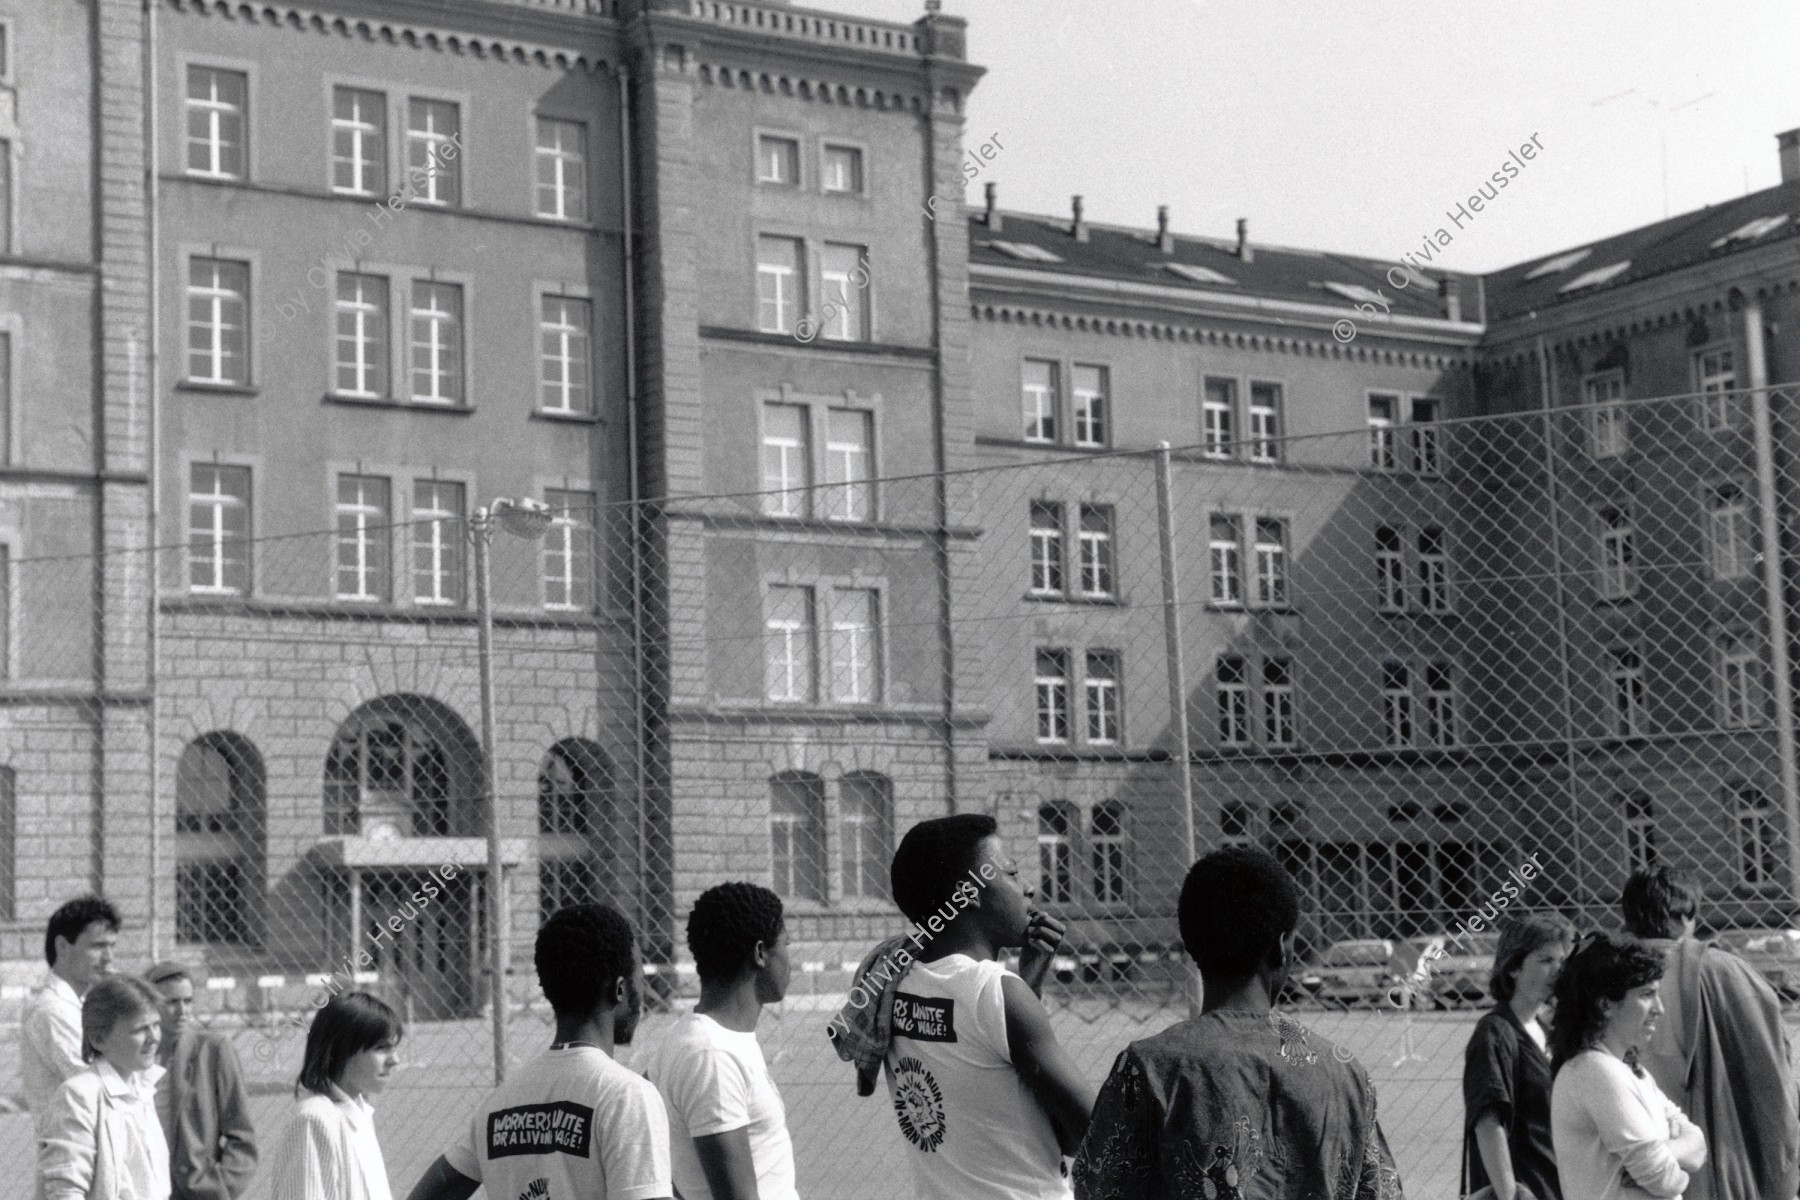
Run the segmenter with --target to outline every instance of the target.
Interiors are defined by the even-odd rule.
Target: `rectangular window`
[[[1624,798],[1624,844],[1626,860],[1625,866],[1628,873],[1651,869],[1657,862],[1657,833],[1653,803],[1646,793],[1634,793]]]
[[[762,507],[765,515],[784,517],[805,517],[810,515],[809,492],[811,481],[811,462],[808,409],[802,405],[766,402],[763,408],[763,438],[762,442],[763,484]]]
[[[1732,347],[1725,345],[1696,352],[1693,357],[1696,390],[1700,393],[1702,429],[1708,432],[1720,432],[1740,427],[1748,416],[1744,397],[1734,394],[1736,384]]]
[[[1253,462],[1274,463],[1280,460],[1282,389],[1281,384],[1253,381],[1249,388],[1247,436],[1249,456]]]
[[[1637,581],[1635,563],[1634,530],[1629,516],[1618,508],[1605,508],[1599,511],[1599,573],[1597,583],[1599,594],[1604,599],[1622,599],[1634,594]]]
[[[811,703],[815,693],[815,667],[813,597],[812,588],[802,586],[770,586],[767,592],[765,626],[765,675],[767,700],[786,703]]]
[[[388,281],[380,276],[340,273],[337,278],[335,353],[335,388],[339,394],[371,398],[384,398],[390,393]]]
[[[0,765],[0,920],[16,920],[17,852],[17,804],[16,775],[13,768]],[[0,678],[5,678],[4,664],[0,662]],[[4,564],[3,549],[0,549],[0,565]]]
[[[757,139],[757,178],[759,183],[778,186],[792,187],[798,185],[799,145],[796,139],[770,135],[759,135]]]
[[[1393,528],[1383,526],[1376,530],[1376,569],[1378,592],[1378,608],[1384,612],[1404,612],[1407,606],[1403,547],[1400,532]]]
[[[875,703],[879,698],[879,668],[880,660],[878,595],[873,589],[835,589],[829,597],[830,642],[829,659],[831,700],[838,703]]]
[[[1049,903],[1070,903],[1073,899],[1073,854],[1070,833],[1070,807],[1061,801],[1040,806],[1037,841],[1039,864],[1039,880],[1036,892],[1038,898]]]
[[[389,480],[383,477],[340,475],[337,482],[336,524],[337,557],[336,594],[338,599],[360,601],[386,601],[390,594],[390,533],[391,517]]]
[[[1108,369],[1104,367],[1075,364],[1072,375],[1072,412],[1075,445],[1086,448],[1101,448],[1106,446],[1108,437]]]
[[[1122,710],[1120,692],[1119,653],[1111,650],[1089,650],[1086,655],[1084,683],[1087,721],[1086,731],[1087,741],[1093,744],[1116,744],[1121,738]]]
[[[14,407],[13,388],[12,340],[10,332],[0,331],[0,467],[13,464],[12,430]]]
[[[1725,484],[1711,490],[1708,501],[1709,559],[1713,578],[1717,580],[1734,580],[1750,577],[1754,563],[1757,534],[1752,521],[1749,498],[1737,484]]]
[[[1209,559],[1210,603],[1222,606],[1240,606],[1243,600],[1241,560],[1242,519],[1236,515],[1212,514],[1210,520]]]
[[[1070,699],[1069,657],[1067,649],[1039,648],[1034,654],[1035,674],[1034,678],[1037,740],[1041,743],[1067,743],[1070,735]]]
[[[1414,473],[1426,476],[1435,476],[1441,473],[1442,461],[1439,422],[1441,410],[1440,401],[1434,398],[1414,398],[1411,405],[1410,435]]]
[[[1612,692],[1612,736],[1627,738],[1640,736],[1645,728],[1645,677],[1642,657],[1635,650],[1620,649],[1610,652],[1609,675]]]
[[[1029,442],[1054,442],[1057,438],[1058,363],[1029,359],[1024,362],[1022,374],[1022,390],[1024,421],[1024,439]]]
[[[1758,887],[1778,882],[1784,868],[1783,855],[1784,846],[1776,814],[1767,796],[1760,788],[1746,784],[1726,789],[1725,804],[1735,810],[1739,844],[1741,882],[1747,886]]]
[[[1247,659],[1238,655],[1224,655],[1217,658],[1215,692],[1217,707],[1217,723],[1219,743],[1223,746],[1241,746],[1250,744],[1251,739],[1248,664]]]
[[[1757,647],[1750,639],[1737,635],[1722,637],[1719,649],[1721,726],[1733,729],[1754,728],[1764,724],[1767,708],[1764,667]]]
[[[1126,899],[1125,865],[1126,852],[1123,805],[1109,800],[1095,806],[1092,812],[1089,837],[1093,872],[1094,899],[1102,903],[1123,903]]]
[[[588,219],[586,127],[581,122],[540,117],[537,121],[536,144],[536,212],[539,217],[577,222]]]
[[[552,511],[552,523],[542,543],[545,608],[558,611],[590,611],[594,605],[596,496],[591,492],[570,490],[546,489],[544,500]]]
[[[346,87],[334,87],[332,129],[332,190],[340,194],[387,197],[386,158],[387,98],[382,92]]]
[[[825,469],[828,486],[821,494],[822,514],[827,520],[851,522],[871,521],[875,514],[873,455],[873,414],[859,409],[827,408],[826,415]]]
[[[13,676],[12,640],[13,584],[10,546],[0,542],[0,683]]]
[[[1063,506],[1059,503],[1047,501],[1032,501],[1029,509],[1030,592],[1035,595],[1061,595],[1064,589]]]
[[[1113,530],[1113,510],[1111,506],[1084,504],[1079,506],[1079,591],[1084,598],[1097,599],[1110,598],[1115,594]]]
[[[419,402],[457,405],[464,401],[462,291],[459,285],[419,280],[412,284],[411,337],[411,364],[412,400]]]
[[[408,107],[407,158],[409,172],[407,194],[413,202],[452,208],[460,204],[460,167],[456,148],[460,134],[460,113],[456,103],[412,97]]]
[[[247,93],[247,75],[241,72],[191,64],[187,69],[186,116],[187,173],[193,175],[218,179],[243,179],[246,173]]]
[[[1204,381],[1202,437],[1202,450],[1206,456],[1216,458],[1230,458],[1234,452],[1234,427],[1237,381],[1227,378],[1207,377]]]
[[[1371,393],[1368,398],[1369,462],[1374,469],[1386,471],[1396,470],[1398,464],[1394,425],[1397,419],[1401,400],[1397,394]]]
[[[190,591],[205,594],[248,594],[250,584],[251,512],[251,473],[248,467],[195,462],[190,473],[188,558]]]
[[[412,539],[414,598],[415,604],[433,606],[461,606],[464,601],[465,574],[464,563],[464,486],[460,483],[417,479],[414,484]]]
[[[13,142],[9,139],[0,139],[0,254],[11,254],[15,252],[13,234],[15,223],[14,217],[16,206],[13,175]]]
[[[1391,747],[1407,747],[1413,743],[1413,701],[1410,678],[1410,670],[1406,663],[1398,660],[1388,660],[1382,666],[1382,698],[1386,744]]]
[[[819,321],[820,333],[826,340],[865,341],[869,339],[867,298],[870,282],[864,246],[826,242],[824,246],[821,264],[823,310]]]
[[[764,332],[792,333],[804,302],[801,267],[803,257],[800,239],[762,235],[757,240],[758,329]]]
[[[1289,601],[1287,569],[1287,529],[1285,520],[1259,517],[1255,522],[1255,540],[1254,549],[1257,585],[1257,603],[1262,606],[1278,607],[1287,605]]]
[[[1452,611],[1451,594],[1451,563],[1446,531],[1439,527],[1426,527],[1420,531],[1418,539],[1419,605],[1423,612],[1442,614]]]
[[[1589,410],[1590,455],[1597,460],[1620,457],[1627,453],[1629,442],[1628,414],[1624,401],[1624,378],[1622,372],[1615,371],[1583,380],[1583,399]]]
[[[822,153],[822,190],[828,194],[843,194],[860,195],[863,190],[863,155],[861,149],[855,147],[826,144]]]
[[[543,296],[541,302],[540,329],[540,405],[547,412],[582,414],[591,412],[591,302],[585,299],[557,296]]]
[[[1425,673],[1425,736],[1428,744],[1438,747],[1451,747],[1458,743],[1452,668],[1448,663],[1428,663]]]
[[[204,258],[190,259],[188,290],[188,379],[194,382],[247,385],[249,381],[249,332],[248,309],[249,265],[243,262]]]
[[[1263,735],[1265,743],[1274,747],[1292,746],[1296,740],[1296,709],[1293,661],[1286,657],[1268,657],[1263,662],[1262,696],[1263,706]]]

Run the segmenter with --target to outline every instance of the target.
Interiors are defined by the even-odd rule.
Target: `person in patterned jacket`
[[[1102,1088],[1073,1169],[1076,1200],[1235,1200],[1249,1196],[1299,1200],[1402,1200],[1402,1187],[1376,1113],[1376,1095],[1366,1071],[1349,1053],[1272,1008],[1291,965],[1300,894],[1288,872],[1266,852],[1250,848],[1228,848],[1206,855],[1189,870],[1178,904],[1182,942],[1200,970],[1205,991],[1201,1014],[1125,1048]]]

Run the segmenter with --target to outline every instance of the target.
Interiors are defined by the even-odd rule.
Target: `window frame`
[[[1403,614],[1408,611],[1411,600],[1411,591],[1406,578],[1406,527],[1398,524],[1377,526],[1375,533],[1375,558],[1377,591],[1377,611],[1386,614]],[[1392,535],[1392,547],[1384,547],[1383,534]]]
[[[1248,607],[1266,611],[1289,611],[1293,609],[1292,551],[1293,521],[1287,513],[1252,513],[1246,523],[1255,578],[1254,600]],[[1273,574],[1274,585],[1265,597],[1265,557],[1278,564],[1279,570]],[[1272,542],[1264,540],[1262,527],[1266,524],[1276,525],[1280,532],[1279,540]],[[1273,545],[1274,555],[1266,555],[1265,551]]]
[[[1039,745],[1067,746],[1072,744],[1074,730],[1073,723],[1074,684],[1071,652],[1068,646],[1046,646],[1033,644],[1034,736]],[[1046,661],[1058,666],[1059,670],[1045,670]]]
[[[801,133],[791,129],[755,125],[751,131],[752,168],[751,179],[753,187],[795,191],[805,190],[806,137]],[[793,180],[785,182],[764,178],[762,171],[762,151],[764,139],[785,141],[792,145],[793,151],[790,161],[794,172]]]
[[[1067,593],[1068,567],[1066,505],[1060,501],[1039,498],[1028,501],[1027,547],[1028,551],[1028,595],[1037,598],[1063,598]],[[1040,556],[1040,544],[1048,552]]]
[[[465,549],[468,529],[470,486],[464,478],[432,476],[415,476],[409,480],[408,517],[405,527],[409,603],[414,607],[453,611],[468,608],[470,557]],[[421,486],[434,489],[454,488],[461,508],[453,514],[447,509],[429,510],[435,514],[430,520],[433,525],[447,525],[450,536],[430,544],[444,556],[432,569],[434,579],[440,574],[453,585],[451,597],[442,599],[421,597],[418,583],[420,576],[418,556],[424,547],[420,541],[419,494]]]
[[[599,610],[605,590],[600,576],[602,556],[597,519],[600,502],[600,489],[584,479],[566,479],[541,485],[542,500],[551,511],[551,522],[538,546],[537,569],[540,606],[544,611],[583,614]],[[557,582],[568,591],[564,600],[552,601],[550,566],[554,558],[565,564]],[[567,514],[572,511],[587,513],[586,519],[571,518]]]
[[[1285,414],[1286,385],[1284,381],[1250,378],[1244,391],[1245,415],[1242,443],[1246,448],[1246,457],[1250,463],[1263,465],[1279,465],[1284,459],[1283,429]],[[1274,397],[1273,405],[1262,405],[1257,402],[1257,389],[1272,389]],[[1259,418],[1267,414],[1268,433],[1258,432]],[[1258,452],[1264,445],[1269,449],[1267,454]]]
[[[1060,359],[1023,356],[1020,367],[1020,400],[1023,423],[1022,440],[1031,445],[1056,445],[1061,441],[1062,427],[1061,417],[1063,384],[1062,377],[1062,363]],[[1048,368],[1048,387],[1041,392],[1027,384],[1025,371],[1034,365]],[[1035,415],[1026,405],[1028,397],[1040,399]],[[1042,432],[1047,423],[1048,433]]]
[[[1446,660],[1427,660],[1422,676],[1425,722],[1419,731],[1426,745],[1432,748],[1449,749],[1462,745],[1463,741],[1459,720],[1458,672],[1454,662]]]
[[[1122,653],[1116,649],[1101,647],[1089,647],[1084,650],[1082,681],[1084,742],[1088,745],[1112,747],[1122,745],[1125,739],[1123,705]],[[1110,674],[1095,675],[1096,663],[1104,666],[1110,662]],[[1101,732],[1095,733],[1097,718]],[[1105,731],[1110,722],[1110,735]]]
[[[1755,504],[1750,488],[1734,478],[1705,486],[1702,499],[1707,547],[1707,571],[1712,582],[1733,582],[1753,578],[1759,553],[1760,531],[1757,526]],[[1725,493],[1735,492],[1737,519],[1731,517],[1733,507]],[[1722,523],[1732,531],[1730,537],[1723,543],[1720,537]],[[1728,563],[1725,552],[1728,548],[1733,551]]]
[[[599,412],[596,324],[596,307],[594,298],[586,287],[556,287],[541,285],[533,288],[536,312],[537,412],[553,417],[595,417]],[[585,355],[582,363],[584,404],[573,407],[552,406],[545,403],[545,389],[550,385],[543,374],[549,362],[564,362],[563,358],[552,359],[546,354],[545,337],[548,330],[576,330],[574,325],[550,326],[545,319],[545,307],[552,302],[582,305],[586,312],[586,326],[577,330],[585,340]],[[566,398],[571,388],[565,380],[557,386]],[[559,332],[564,342],[558,348],[566,352],[568,336]]]
[[[1386,474],[1394,474],[1400,471],[1400,457],[1401,429],[1405,423],[1402,419],[1402,410],[1407,402],[1405,393],[1397,390],[1367,389],[1364,406],[1367,434],[1364,468]],[[1389,414],[1385,418],[1376,416],[1375,405],[1378,399],[1390,402]]]
[[[1583,404],[1586,409],[1589,457],[1597,461],[1622,459],[1630,453],[1629,410],[1625,402],[1625,374],[1622,368],[1590,373],[1582,379]]]
[[[232,596],[249,596],[254,594],[255,578],[255,486],[256,464],[242,461],[214,459],[188,461],[187,512],[187,544],[184,553],[186,590],[189,595]],[[241,471],[245,487],[239,502],[243,512],[242,587],[233,587],[227,582],[197,586],[193,583],[195,562],[192,550],[196,535],[194,516],[199,501],[223,497],[221,492],[199,493],[195,486],[195,471],[209,468],[221,472]],[[207,504],[214,512],[211,533],[214,566],[210,575],[216,580],[228,579],[231,574],[223,546],[231,540],[226,536],[222,519],[223,505]]]
[[[1242,749],[1254,745],[1254,715],[1251,702],[1251,653],[1229,652],[1214,656],[1213,687],[1216,713],[1215,734],[1218,746],[1223,749]],[[1227,664],[1236,664],[1238,677],[1231,679],[1226,678]]]
[[[439,92],[406,84],[400,98],[405,129],[400,161],[404,186],[401,190],[408,207],[416,205],[438,211],[461,211],[475,208],[472,192],[473,173],[464,169],[463,160],[467,152],[464,139],[468,129],[468,118],[474,111],[473,98],[467,93]],[[451,106],[456,116],[456,129],[448,137],[414,130],[412,106],[416,103]],[[414,171],[427,170],[427,179],[433,183],[431,191],[438,191],[434,181],[441,175],[449,173],[454,196],[447,199],[428,198],[423,190],[414,185]],[[438,169],[412,165],[414,141],[425,141],[434,147],[425,154],[428,165],[435,160]],[[448,156],[436,148],[444,144],[455,146],[457,153]]]
[[[210,55],[184,55],[180,60],[180,71],[175,74],[175,87],[179,89],[181,123],[179,127],[180,157],[183,178],[217,183],[250,183],[259,178],[254,157],[260,139],[255,136],[254,123],[258,110],[258,84],[259,64],[253,61]],[[190,76],[195,69],[239,75],[244,78],[244,102],[239,112],[242,136],[240,148],[242,171],[236,174],[223,171],[197,170],[191,166],[191,148],[190,118],[196,102],[190,95]]]
[[[470,338],[471,282],[462,276],[441,277],[436,273],[426,276],[413,276],[407,280],[407,305],[405,337],[406,402],[410,405],[427,409],[463,410],[471,408]],[[416,378],[420,369],[418,361],[419,343],[416,337],[416,323],[422,310],[418,306],[418,294],[421,289],[448,289],[458,298],[453,327],[456,338],[451,378],[455,385],[455,395],[449,398],[420,394],[416,389]],[[436,339],[445,322],[432,320],[433,348],[439,347]],[[447,373],[441,368],[424,368],[435,377]],[[441,310],[433,308],[425,312],[433,315]]]
[[[1201,449],[1203,457],[1216,461],[1229,461],[1236,458],[1239,442],[1237,435],[1240,384],[1236,377],[1219,375],[1203,375],[1201,385]],[[1224,384],[1225,400],[1215,399],[1213,388],[1215,384]]]
[[[391,85],[385,82],[332,75],[323,79],[327,112],[326,178],[328,190],[334,195],[387,201],[392,195],[394,143],[392,137],[394,106]],[[379,156],[373,164],[380,177],[377,187],[366,191],[343,187],[338,184],[338,138],[341,131],[351,132],[359,144],[363,139],[353,131],[365,127],[353,123],[339,124],[344,120],[337,115],[337,99],[341,91],[379,98],[381,115]],[[362,158],[350,159],[360,169]]]
[[[1779,886],[1785,869],[1784,844],[1778,813],[1766,790],[1746,780],[1736,780],[1723,785],[1733,819],[1735,848],[1738,852],[1739,886],[1755,891]]]
[[[1628,600],[1636,595],[1639,583],[1636,546],[1636,522],[1629,503],[1607,503],[1595,508],[1596,552],[1595,589],[1600,600],[1614,602]],[[1617,523],[1609,519],[1608,514],[1616,514],[1619,519]]]
[[[530,130],[532,141],[531,212],[537,219],[563,225],[586,225],[592,222],[593,181],[592,124],[582,117],[534,109],[531,115]],[[575,127],[580,137],[579,155],[573,157],[579,164],[579,213],[563,213],[545,212],[541,205],[541,189],[545,186],[538,175],[546,157],[558,165],[558,180],[566,173],[561,167],[572,160],[572,156],[562,149],[548,150],[542,144],[542,129],[546,122],[556,125]],[[570,189],[564,181],[553,186],[558,208],[563,205]]]
[[[1107,799],[1094,803],[1088,811],[1085,827],[1089,853],[1090,893],[1095,903],[1101,905],[1128,905],[1131,899],[1130,874],[1130,807],[1121,800]],[[1116,832],[1102,832],[1100,826],[1102,812],[1109,814],[1115,823]],[[1112,887],[1103,886],[1103,880],[1112,883]]]
[[[810,582],[796,582],[783,579],[769,579],[762,583],[761,600],[764,682],[762,693],[764,702],[772,706],[799,707],[818,705],[820,695],[820,586]],[[780,626],[783,650],[782,673],[788,685],[783,695],[774,694],[777,662],[773,652],[777,626],[772,603],[776,589],[792,590],[803,606],[805,618],[797,624]],[[794,694],[795,675],[800,675],[800,694]],[[797,643],[801,652],[797,659],[793,652]]]
[[[814,337],[821,341],[845,343],[867,343],[873,340],[873,273],[868,244],[822,240],[818,252],[819,274],[820,319],[815,324]],[[829,261],[833,251],[852,251],[855,264],[849,271],[831,270]],[[827,308],[832,309],[833,322],[828,326],[822,317]],[[853,276],[859,271],[865,275],[864,284],[857,286]],[[840,329],[846,331],[841,334],[826,331]],[[837,320],[840,316],[846,319],[840,327]]]
[[[753,291],[753,326],[759,333],[795,336],[808,311],[810,251],[805,238],[798,234],[757,229],[752,236],[750,248],[755,285]],[[765,260],[762,252],[766,243],[778,242],[792,247],[796,256],[792,267]],[[785,277],[793,282],[794,296],[783,297],[780,282],[775,285],[776,296],[771,300],[765,300],[763,283],[765,275],[777,281]],[[763,324],[764,304],[774,304],[776,321],[773,326]],[[782,319],[784,314],[790,317],[783,326]]]
[[[1085,601],[1112,601],[1118,599],[1117,509],[1114,504],[1095,501],[1079,501],[1070,513],[1075,549],[1074,596]],[[1088,586],[1090,571],[1090,548],[1095,548],[1093,574],[1098,575],[1100,586],[1092,589]],[[1091,513],[1104,522],[1104,529],[1091,531],[1086,528]]]
[[[1618,795],[1623,830],[1621,844],[1625,859],[1624,868],[1628,873],[1656,866],[1658,858],[1658,831],[1655,800],[1646,790],[1635,789]]]
[[[1445,616],[1455,613],[1454,578],[1454,561],[1449,529],[1444,524],[1420,525],[1414,540],[1418,581],[1418,611],[1426,615]],[[1437,550],[1427,551],[1427,538],[1436,537]]]
[[[851,199],[866,199],[871,195],[870,174],[870,156],[867,144],[838,137],[821,137],[818,143],[818,169],[819,191],[823,196]],[[826,164],[829,153],[834,149],[853,151],[857,159],[858,186],[854,189],[834,189],[826,185],[827,175]]]
[[[1404,658],[1390,656],[1381,660],[1379,666],[1383,721],[1383,745],[1390,749],[1412,749],[1418,734],[1417,712],[1413,694],[1413,665]]]
[[[1722,339],[1691,349],[1689,358],[1693,388],[1699,402],[1699,420],[1702,433],[1720,434],[1741,428],[1748,414],[1744,411],[1745,399],[1738,391],[1737,355],[1734,340]],[[1721,356],[1730,363],[1728,369],[1708,371],[1705,360],[1712,356]]]
[[[1768,724],[1770,701],[1769,675],[1766,664],[1758,652],[1753,634],[1742,630],[1725,630],[1715,638],[1716,673],[1718,693],[1718,725],[1723,730],[1749,730],[1761,728]],[[1741,701],[1741,710],[1735,706]]]
[[[333,525],[332,550],[332,598],[335,603],[359,605],[391,605],[395,594],[394,581],[394,501],[396,480],[404,476],[375,464],[359,464],[350,468],[330,467]],[[359,565],[354,569],[360,585],[366,584],[365,576],[375,575],[376,590],[372,592],[364,586],[354,593],[345,592],[341,585],[346,569],[342,561],[346,533],[344,523],[347,508],[351,515],[366,514],[356,527],[356,543]],[[342,497],[344,480],[378,481],[385,489],[385,509],[377,509],[366,503],[346,505]],[[381,519],[371,519],[369,513]]]
[[[395,279],[387,273],[373,269],[361,270],[332,266],[333,289],[331,303],[332,318],[330,331],[332,368],[330,393],[335,396],[368,401],[392,401],[394,397],[393,381],[395,360],[393,352],[396,333],[394,318]],[[369,345],[378,347],[381,362],[368,364],[362,369],[369,374],[379,373],[377,389],[372,391],[345,390],[341,385],[345,362],[341,355],[344,339],[341,329],[341,319],[366,307],[344,300],[341,293],[345,279],[378,281],[382,292],[381,320],[383,325],[379,338],[365,338]],[[410,327],[406,334],[410,348]]]
[[[1608,736],[1615,740],[1628,740],[1646,736],[1648,721],[1647,669],[1642,652],[1633,646],[1614,646],[1607,649],[1606,685],[1609,693]]]
[[[1246,594],[1248,587],[1245,568],[1244,541],[1247,521],[1245,513],[1212,511],[1208,515],[1208,606],[1219,609],[1242,610],[1248,607]],[[1228,540],[1220,536],[1214,527],[1220,522],[1231,522],[1235,534]],[[1221,563],[1222,554],[1229,554],[1229,563]],[[1221,581],[1229,585],[1224,591],[1230,594],[1221,594]]]
[[[1068,391],[1070,413],[1069,430],[1073,446],[1084,449],[1106,449],[1111,443],[1111,372],[1110,365],[1076,361],[1070,366]],[[1095,371],[1098,381],[1098,390],[1085,390],[1079,385],[1082,371]],[[1082,400],[1084,396],[1098,402],[1084,406]],[[1087,437],[1083,433],[1084,424],[1087,428]]]
[[[185,268],[182,279],[182,374],[180,384],[200,389],[244,390],[256,388],[257,362],[255,331],[258,261],[249,253],[222,245],[209,250],[187,247],[180,248],[180,260]],[[192,319],[192,307],[196,290],[209,294],[222,288],[196,289],[192,279],[197,263],[214,263],[243,268],[244,290],[241,294],[243,317],[243,377],[239,379],[202,377],[193,374],[193,333],[196,327]],[[208,357],[218,360],[224,352],[218,346],[224,326],[216,321],[203,326],[212,332],[213,348]]]
[[[1263,744],[1272,748],[1291,748],[1298,745],[1297,703],[1298,688],[1296,660],[1292,654],[1260,655],[1260,692]],[[1273,679],[1271,668],[1279,666],[1286,676],[1281,680]],[[1284,721],[1286,737],[1278,736],[1282,727]]]
[[[885,705],[887,688],[886,631],[887,599],[885,582],[856,578],[832,580],[815,585],[815,602],[821,611],[816,611],[817,638],[823,645],[824,655],[819,667],[819,704],[842,708],[870,708]],[[868,695],[861,697],[843,697],[838,690],[840,629],[854,627],[840,626],[837,617],[839,599],[851,595],[865,596],[869,620],[867,652]]]
[[[1412,394],[1407,396],[1406,449],[1411,473],[1421,478],[1435,479],[1443,477],[1446,456],[1443,447],[1443,421],[1447,406],[1443,397],[1435,394]],[[1420,419],[1421,405],[1430,406],[1431,416],[1427,419]]]

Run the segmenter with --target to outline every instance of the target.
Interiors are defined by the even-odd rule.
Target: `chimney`
[[[1072,199],[1072,206],[1073,222],[1071,230],[1072,235],[1078,242],[1087,242],[1089,238],[1089,232],[1083,217],[1083,203],[1081,195],[1074,195]]]
[[[1447,321],[1459,322],[1462,318],[1460,285],[1450,278],[1446,277],[1439,281],[1438,294],[1444,303]]]
[[[1002,227],[1002,219],[997,209],[997,182],[990,181],[985,184],[985,195],[986,205],[985,224],[989,232],[999,232]]]
[[[1157,227],[1158,231],[1157,244],[1160,252],[1165,255],[1172,254],[1174,247],[1174,239],[1169,226],[1169,207],[1161,204],[1157,209]]]
[[[1793,129],[1777,135],[1781,183],[1789,183],[1800,179],[1800,129]]]
[[[1248,262],[1253,261],[1254,253],[1248,242],[1248,222],[1246,218],[1238,218],[1237,223],[1237,256],[1243,261]]]

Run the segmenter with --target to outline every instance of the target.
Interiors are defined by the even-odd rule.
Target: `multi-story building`
[[[1046,903],[1078,918],[1078,942],[1144,946],[1173,940],[1168,906],[1190,850],[1238,840],[1274,845],[1314,895],[1320,937],[1411,932],[1450,919],[1546,836],[1643,859],[1661,814],[1759,836],[1747,901],[1783,886],[1769,851],[1794,774],[1769,768],[1768,591],[1751,544],[1768,484],[1756,453],[1759,406],[1733,392],[1795,370],[1743,334],[1747,318],[1778,329],[1791,288],[1795,183],[1481,279],[1308,250],[1112,226],[961,206],[963,180],[1002,161],[1006,132],[966,128],[963,22],[932,12],[906,26],[768,4],[682,0],[97,4],[83,18],[0,2],[0,577],[0,908],[8,960],[30,960],[44,916],[75,887],[105,888],[162,941],[224,973],[327,971],[365,950],[426,1016],[480,1007],[488,846],[470,514],[499,497],[549,508],[540,541],[493,534],[496,810],[516,947],[544,909],[590,894],[623,904],[670,958],[692,895],[722,877],[768,880],[789,900],[795,943],[837,951],[892,926],[885,866],[899,831],[927,814],[993,810]],[[1648,532],[1707,528],[1723,539],[1701,566],[1647,583]],[[1554,899],[1604,901],[1612,865],[1559,872]],[[1627,400],[1699,392],[1694,425]],[[463,869],[423,913],[412,894],[445,862]],[[1729,837],[1695,852],[1719,875],[1744,853]]]

